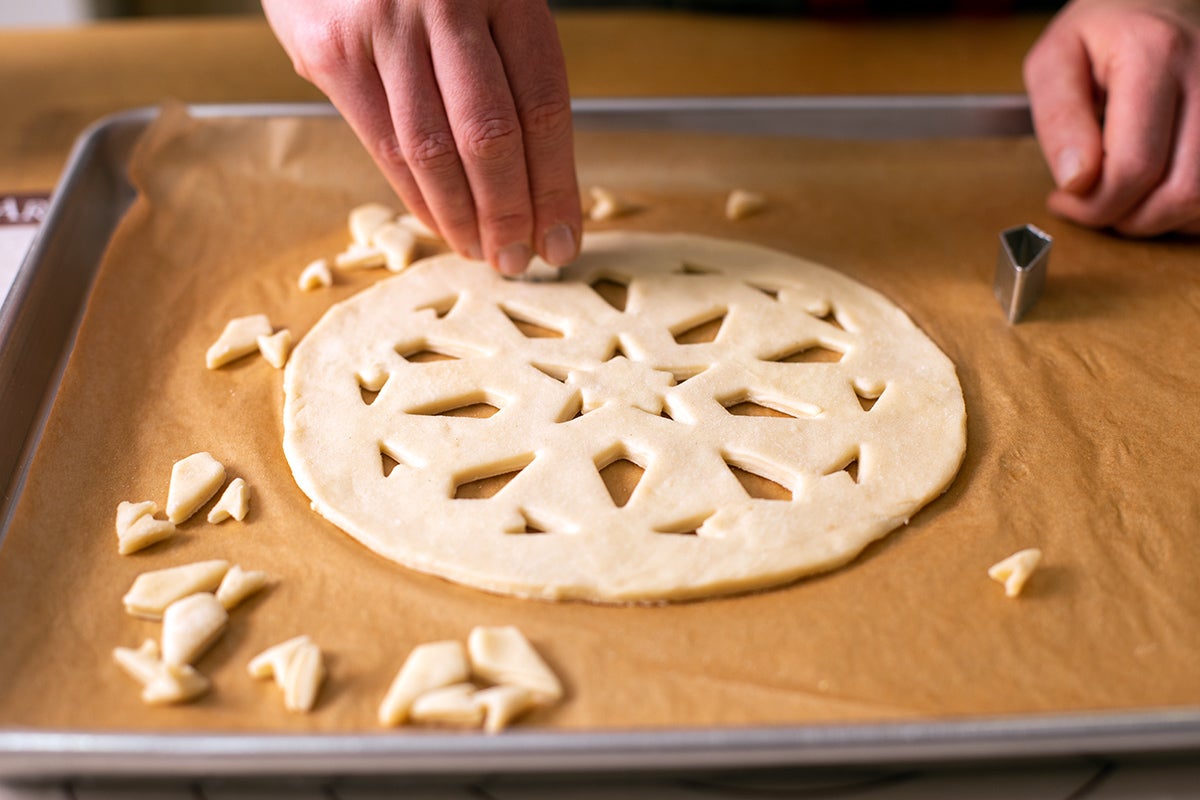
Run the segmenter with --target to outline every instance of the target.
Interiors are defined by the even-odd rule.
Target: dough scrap
[[[199,592],[211,592],[218,587],[230,566],[228,561],[217,559],[156,570],[138,575],[122,600],[127,613],[133,616],[156,621],[161,619],[166,608],[177,600]]]
[[[766,206],[766,198],[763,194],[740,189],[735,189],[728,195],[725,206],[725,215],[727,219],[737,221],[762,211]]]
[[[169,485],[166,512],[169,520],[177,526],[188,519],[214,495],[224,482],[225,476],[224,466],[207,452],[199,452],[191,455],[173,464]]]
[[[307,292],[330,287],[333,283],[333,278],[328,259],[318,258],[309,263],[302,271],[298,279],[298,288]]]
[[[514,626],[478,626],[469,633],[467,647],[473,673],[491,683],[520,686],[528,689],[538,703],[550,703],[558,701],[563,695],[561,683],[519,629]]]
[[[253,352],[258,348],[257,340],[259,336],[269,336],[272,332],[272,327],[267,316],[262,313],[233,319],[227,323],[218,339],[206,352],[206,365],[208,369],[216,369]]]
[[[264,588],[270,580],[270,576],[266,572],[245,570],[238,565],[233,565],[224,576],[215,592],[216,598],[227,611],[231,610],[239,605],[246,599]]]
[[[488,590],[528,597],[619,602],[683,600],[765,588],[840,566],[910,517],[951,484],[965,451],[965,407],[953,364],[891,300],[843,275],[798,257],[755,245],[700,236],[610,232],[589,234],[581,257],[554,283],[505,281],[484,264],[449,255],[428,259],[332,308],[293,351],[285,372],[284,449],[295,479],[318,512],[375,552],[417,570]],[[600,473],[617,462],[629,462],[643,472],[625,502],[617,502]],[[489,498],[463,489],[489,477],[508,482]],[[642,386],[630,387],[620,357],[643,375]],[[602,402],[584,408],[583,387]],[[464,415],[469,407],[495,412],[489,417]]]
[[[135,503],[124,501],[119,504],[116,519],[116,529],[118,536],[118,552],[122,555],[128,555],[146,548],[169,537],[175,533],[176,527],[171,521],[158,519],[154,516],[158,511],[157,503],[149,501]]]
[[[293,338],[289,329],[285,328],[269,336],[260,336],[256,341],[258,348],[265,359],[276,369],[282,369],[285,364],[293,342]]]
[[[1041,550],[1037,548],[1027,548],[1013,554],[990,567],[988,571],[989,577],[1005,586],[1006,597],[1013,598],[1019,596],[1029,578],[1039,565],[1043,555]]]
[[[470,674],[465,649],[459,641],[445,640],[418,645],[413,649],[394,679],[378,711],[378,718],[381,724],[391,726],[402,724],[408,719],[414,702],[421,696],[430,691],[452,685],[467,682]]]
[[[228,622],[228,612],[213,593],[203,592],[185,597],[170,604],[163,613],[162,645],[162,658],[166,664],[175,666],[191,664],[207,651],[223,634]]]
[[[207,516],[207,521],[216,524],[231,518],[237,521],[243,521],[249,509],[249,488],[244,479],[239,477],[232,480]]]
[[[412,704],[409,717],[414,722],[432,722],[471,726],[476,726],[483,722],[485,707],[475,702],[476,688],[473,683],[459,683],[430,690],[417,697]]]

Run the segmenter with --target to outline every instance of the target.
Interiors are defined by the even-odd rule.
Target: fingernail
[[[1059,153],[1055,165],[1054,173],[1057,186],[1061,189],[1069,189],[1074,182],[1080,177],[1083,168],[1082,155],[1077,147],[1066,147]]]
[[[481,246],[477,241],[468,246],[465,250],[466,257],[472,260],[482,261],[484,257]]]
[[[575,259],[577,250],[575,234],[568,224],[558,224],[548,229],[543,240],[543,247],[546,261],[553,266],[558,267],[565,266]]]
[[[518,276],[524,272],[532,256],[531,248],[526,243],[513,243],[500,250],[496,257],[496,267],[501,274],[507,276]]]

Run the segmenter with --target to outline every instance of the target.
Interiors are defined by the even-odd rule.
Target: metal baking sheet
[[[1200,710],[1163,710],[939,720],[894,723],[578,732],[512,731],[498,737],[439,733],[314,735],[88,733],[66,730],[0,730],[0,778],[44,778],[71,775],[287,775],[532,773],[564,771],[675,770],[844,764],[932,762],[1200,750]],[[23,485],[97,268],[111,234],[135,195],[124,173],[133,144],[157,111],[141,109],[106,118],[90,128],[78,141],[41,229],[0,312],[0,482],[6,489],[0,505],[0,545]],[[589,130],[675,130],[859,139],[1030,134],[1031,124],[1026,100],[1018,96],[659,99],[577,101],[576,125]],[[197,117],[277,117],[333,114],[329,105],[196,106],[190,110]]]

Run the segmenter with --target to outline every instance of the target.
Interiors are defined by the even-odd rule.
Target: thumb
[[[1038,141],[1059,189],[1078,195],[1084,194],[1094,187],[1100,174],[1102,155],[1102,138],[1095,97],[1096,88],[1092,78],[1091,62],[1083,42],[1069,32],[1050,29],[1035,45],[1025,60],[1024,77]]]

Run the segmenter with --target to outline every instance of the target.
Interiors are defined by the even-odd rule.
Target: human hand
[[[1200,233],[1200,3],[1196,0],[1074,0],[1054,19],[1025,59],[1024,72],[1037,136],[1058,187],[1047,199],[1052,212],[1085,225],[1111,228],[1129,236],[1153,236],[1173,231]]]
[[[262,0],[267,18],[298,73],[327,95],[358,136],[409,210],[435,229],[460,255],[489,261],[502,274],[522,273],[534,252],[556,267],[571,262],[578,253],[582,220],[573,151],[570,106],[565,69],[554,21],[544,0]]]

